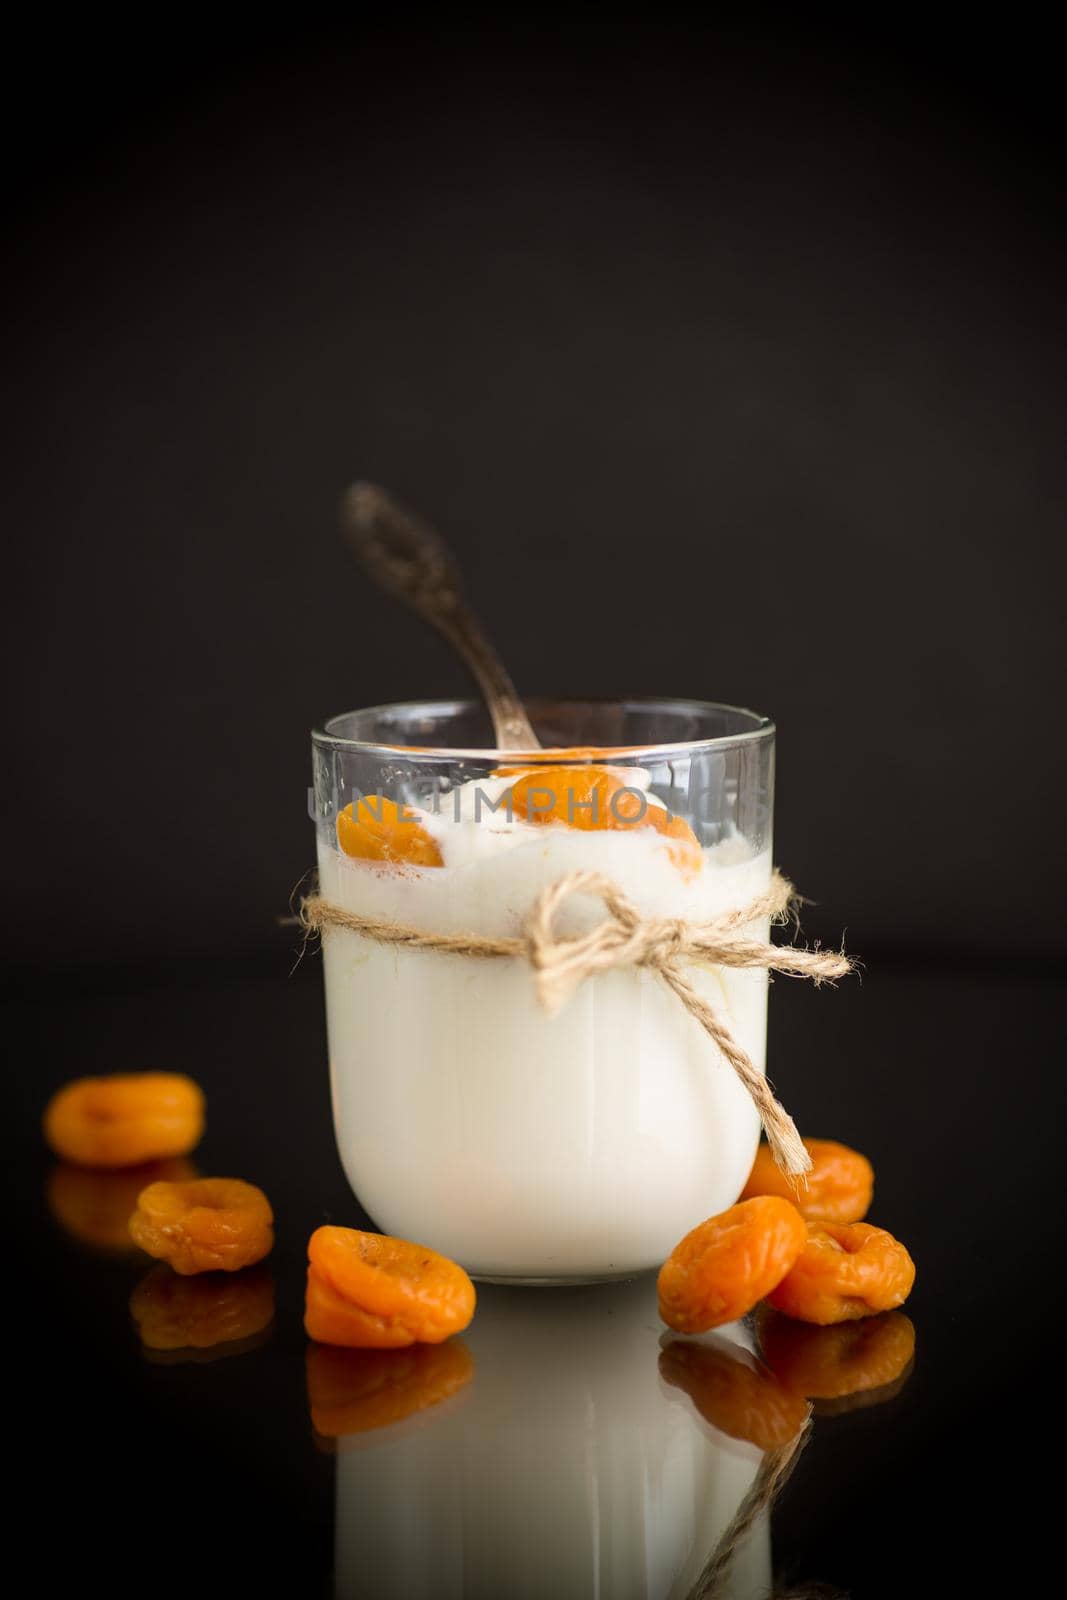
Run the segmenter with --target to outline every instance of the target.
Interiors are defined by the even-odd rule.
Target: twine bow
[[[735,1072],[756,1106],[776,1163],[790,1177],[803,1177],[812,1164],[794,1123],[734,1035],[725,1016],[696,990],[686,969],[694,964],[772,971],[821,983],[846,975],[853,965],[843,953],[770,944],[747,935],[746,927],[765,918],[783,919],[797,895],[792,885],[776,870],[765,893],[747,905],[700,924],[677,919],[643,918],[614,881],[598,872],[580,870],[568,873],[540,893],[519,936],[495,938],[472,934],[440,934],[360,915],[313,894],[301,902],[300,921],[309,933],[339,926],[383,943],[479,958],[521,958],[532,967],[539,1003],[553,1015],[588,977],[614,969],[642,967],[656,972],[710,1037]],[[576,894],[597,896],[608,913],[588,934],[567,938],[556,936],[553,923],[562,905]]]

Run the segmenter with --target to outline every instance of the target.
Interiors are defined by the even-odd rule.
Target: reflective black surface
[[[317,960],[288,977],[280,954],[275,975],[185,971],[34,983],[9,997],[9,1263],[10,1391],[28,1420],[12,1461],[46,1530],[49,1580],[74,1587],[92,1568],[114,1594],[287,1592],[317,1595],[684,1595],[755,1475],[760,1452],[710,1424],[667,1359],[649,1282],[580,1291],[483,1291],[480,1314],[445,1368],[316,1366],[301,1326],[306,1237],[319,1222],[361,1223],[333,1148]],[[719,1594],[763,1594],[771,1564],[780,1590],[817,1582],[855,1596],[1024,1593],[1048,1528],[1045,1446],[1055,1439],[1061,1263],[1058,988],[1054,980],[997,973],[877,970],[820,996],[780,981],[771,992],[771,1065],[776,1084],[805,1131],[844,1139],[870,1154],[878,1174],[873,1217],[909,1244],[919,1271],[908,1313],[917,1336],[911,1376],[878,1406],[820,1405],[810,1439],[767,1524],[758,1517]],[[129,1304],[153,1265],[120,1245],[124,1193],[57,1170],[36,1128],[47,1094],[75,1074],[150,1066],[191,1072],[208,1093],[209,1130],[194,1159],[202,1174],[237,1174],[265,1187],[277,1212],[277,1249],[241,1304],[166,1305],[153,1337],[173,1344],[176,1329],[220,1327],[235,1337],[203,1349],[144,1349]],[[154,1304],[151,1286],[135,1299],[143,1331]],[[727,1343],[723,1360],[749,1360]]]

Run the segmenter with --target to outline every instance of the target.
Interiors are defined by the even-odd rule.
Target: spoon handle
[[[453,646],[473,675],[486,702],[493,726],[497,749],[515,751],[537,751],[542,745],[531,725],[510,676],[475,615],[462,600],[453,610],[428,611],[424,614]]]
[[[342,523],[364,567],[381,587],[400,599],[446,638],[471,671],[488,706],[497,749],[535,751],[541,748],[510,677],[480,623],[464,598],[459,566],[440,534],[376,486],[360,482],[347,491],[342,503]]]

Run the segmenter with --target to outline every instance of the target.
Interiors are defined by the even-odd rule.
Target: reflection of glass
[[[274,1288],[269,1268],[258,1266],[230,1274],[215,1272],[183,1277],[162,1263],[147,1274],[131,1295],[130,1308],[146,1357],[159,1362],[204,1361],[243,1352],[263,1342],[274,1313]]]
[[[644,1279],[594,1290],[561,1290],[531,1299],[519,1289],[483,1288],[475,1320],[463,1337],[473,1364],[473,1378],[436,1405],[337,1440],[336,1594],[339,1600],[365,1596],[382,1600],[583,1600],[598,1595],[615,1600],[682,1600],[722,1541],[758,1476],[761,1450],[708,1424],[687,1391],[663,1380],[660,1369],[662,1325],[657,1315],[654,1282]],[[723,1600],[760,1600],[771,1588],[769,1521],[764,1511],[728,1562],[717,1594]],[[720,1389],[732,1349],[750,1372],[746,1355],[729,1342],[747,1335],[736,1325],[714,1341]]]
[[[603,972],[583,984],[551,1018],[537,1002],[526,962],[404,948],[335,923],[324,930],[323,951],[334,1117],[342,1164],[366,1211],[389,1233],[426,1242],[483,1279],[543,1282],[622,1278],[658,1265],[695,1220],[734,1203],[750,1169],[760,1133],[756,1109],[719,1051],[655,974],[634,966]],[[533,702],[528,708],[548,749],[523,759],[489,750],[484,709],[462,701],[385,706],[335,717],[313,739],[320,894],[344,916],[447,935],[518,938],[539,894],[576,869],[608,876],[641,914],[704,922],[740,910],[764,893],[770,881],[774,729],[766,718],[731,707],[687,701],[639,700],[615,703]],[[760,1069],[765,1053],[767,972],[692,965],[686,975]],[[563,937],[588,931],[604,918],[601,902],[581,894],[559,909],[554,925]]]
[[[142,1190],[156,1181],[191,1181],[199,1175],[194,1163],[183,1158],[174,1158],[123,1169],[93,1169],[62,1162],[53,1169],[48,1179],[47,1198],[52,1214],[68,1234],[95,1249],[109,1253],[138,1253],[129,1233],[129,1221]]]

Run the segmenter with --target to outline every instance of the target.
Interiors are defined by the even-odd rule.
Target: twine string
[[[811,1412],[809,1407],[808,1418],[793,1439],[785,1445],[765,1454],[754,1482],[687,1596],[687,1600],[716,1600],[723,1593],[733,1561],[760,1515],[774,1504],[808,1442],[811,1431]]]
[[[353,912],[314,893],[301,901],[299,919],[308,934],[339,927],[379,942],[414,950],[439,952],[475,959],[524,959],[532,969],[537,997],[549,1016],[557,1012],[584,981],[600,973],[633,967],[655,971],[717,1046],[756,1106],[775,1161],[790,1177],[803,1177],[812,1164],[793,1121],[736,1038],[725,1015],[699,993],[686,969],[694,963],[781,973],[821,983],[845,976],[853,966],[844,953],[771,944],[751,937],[745,930],[760,919],[783,920],[797,896],[793,887],[776,869],[766,891],[748,904],[700,924],[672,918],[643,918],[614,880],[594,871],[577,869],[545,888],[534,902],[520,936],[492,937],[469,933],[437,933]],[[559,938],[553,928],[560,909],[575,895],[595,896],[603,903],[606,915],[588,934]]]

